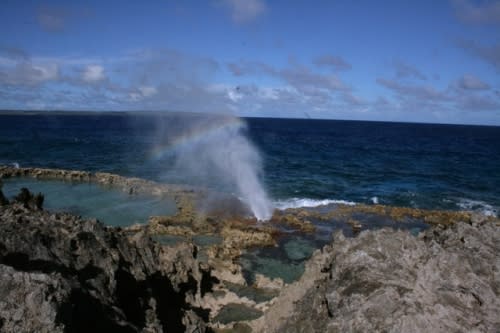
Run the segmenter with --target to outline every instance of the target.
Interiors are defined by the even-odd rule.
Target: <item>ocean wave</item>
[[[274,204],[275,207],[281,210],[292,208],[309,208],[313,207],[324,206],[332,204],[355,205],[356,203],[351,201],[330,199],[321,199],[299,198],[290,198],[292,199],[280,200],[276,201]]]
[[[0,160],[0,165],[10,166],[14,168],[18,169],[20,168],[20,164],[18,162],[14,162],[2,160]]]
[[[467,199],[460,199],[458,203],[457,201],[457,206],[464,210],[476,212],[486,216],[491,216],[496,217],[498,213],[498,210],[493,206],[485,202],[477,200]]]

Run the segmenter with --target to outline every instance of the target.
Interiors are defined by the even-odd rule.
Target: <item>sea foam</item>
[[[481,214],[485,216],[489,216],[496,217],[498,213],[497,209],[491,205],[485,202],[477,200],[474,200],[462,198],[457,204],[457,206],[464,210],[473,211]]]
[[[323,206],[334,204],[350,205],[351,206],[356,205],[356,203],[351,201],[331,199],[321,199],[299,198],[289,198],[291,199],[280,200],[276,201],[274,205],[277,208],[282,210],[290,208],[307,208]]]

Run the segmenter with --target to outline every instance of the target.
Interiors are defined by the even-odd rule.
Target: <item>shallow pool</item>
[[[45,197],[44,208],[54,211],[62,211],[88,218],[96,218],[105,224],[115,226],[127,226],[137,223],[145,223],[151,215],[173,215],[176,211],[175,201],[167,198],[145,195],[129,194],[118,189],[91,183],[56,180],[40,180],[27,178],[18,178],[2,179],[3,185],[2,191],[9,199],[18,194],[21,188],[25,187],[35,193],[41,192]]]

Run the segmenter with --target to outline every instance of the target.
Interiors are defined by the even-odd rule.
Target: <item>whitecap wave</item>
[[[290,198],[292,199],[281,200],[274,202],[274,206],[280,210],[284,210],[290,208],[309,208],[313,207],[324,206],[332,204],[355,205],[356,203],[351,201],[330,199],[321,199],[299,198]]]
[[[0,160],[0,166],[7,166],[14,167],[12,168],[18,169],[20,168],[20,164],[18,162],[14,162],[2,160]]]
[[[493,206],[485,202],[477,200],[467,199],[460,199],[458,203],[457,201],[457,206],[464,210],[476,212],[481,214],[485,216],[491,216],[496,217],[498,213],[498,210]]]

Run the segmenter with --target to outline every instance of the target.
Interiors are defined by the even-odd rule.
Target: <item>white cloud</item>
[[[486,83],[484,82],[480,79],[479,78],[469,74],[466,74],[456,82],[459,88],[466,90],[487,90],[491,87]]]
[[[402,97],[410,97],[418,100],[425,101],[438,101],[445,102],[451,100],[446,91],[441,91],[430,85],[417,85],[404,83],[398,80],[394,80],[381,78],[377,78],[376,81],[379,85],[391,90],[399,96]]]
[[[231,101],[236,102],[237,102],[242,99],[243,95],[236,91],[232,90],[228,90],[228,96]]]
[[[158,89],[156,87],[150,86],[140,86],[135,90],[129,93],[129,97],[131,101],[136,102],[155,95],[158,93]]]
[[[317,67],[325,66],[329,67],[335,70],[350,70],[352,67],[352,65],[339,56],[331,55],[327,54],[316,58],[313,62]]]
[[[97,82],[105,79],[106,77],[104,73],[104,67],[103,67],[99,65],[87,65],[82,74],[82,79],[86,82],[92,83],[93,82]]]
[[[39,82],[52,80],[56,80],[59,76],[59,69],[58,65],[54,64],[46,64],[44,65],[32,65],[32,69],[34,74],[32,77],[32,79]]]
[[[56,64],[42,64],[38,63],[34,64],[28,61],[22,61],[6,67],[7,68],[0,68],[0,83],[15,85],[34,85],[41,84],[48,81],[57,80],[59,77],[59,66]]]
[[[262,87],[258,90],[258,94],[260,98],[270,100],[278,100],[279,98],[276,88]]]
[[[142,86],[138,88],[139,92],[145,97],[149,97],[155,95],[157,92],[157,88],[150,86]]]
[[[237,23],[244,23],[252,21],[265,12],[267,8],[266,3],[262,0],[223,0],[223,4],[230,10],[232,20]]]
[[[422,80],[427,80],[427,77],[421,72],[418,69],[411,65],[399,60],[395,60],[393,63],[396,73],[396,77],[400,79],[403,78],[416,78]]]

